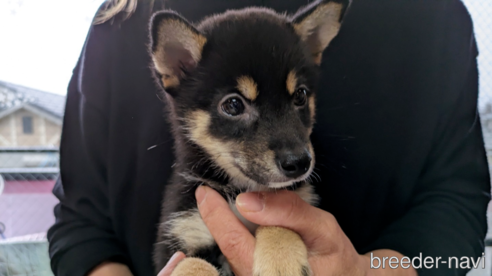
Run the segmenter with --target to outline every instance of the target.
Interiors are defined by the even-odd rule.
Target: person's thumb
[[[177,251],[174,255],[173,255],[166,265],[159,273],[157,276],[170,276],[173,271],[177,265],[180,261],[186,258],[186,255],[182,252]]]
[[[316,250],[317,245],[323,244],[330,241],[339,227],[334,217],[329,213],[310,205],[299,197],[297,194],[291,191],[283,190],[274,192],[246,193],[240,194],[236,199],[236,205],[240,213],[248,220],[256,224],[266,226],[278,226],[290,229],[299,234],[303,239],[309,249]]]

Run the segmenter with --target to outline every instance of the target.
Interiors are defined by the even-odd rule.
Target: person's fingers
[[[333,216],[329,213],[308,204],[292,191],[283,190],[278,192],[244,193],[239,195],[236,199],[236,205],[240,213],[248,220],[259,225],[270,226],[278,226],[287,228],[296,232],[302,237],[309,249],[316,251],[316,246],[323,245],[323,250],[327,250],[326,245],[329,244],[336,247],[336,243],[330,242],[339,235],[341,230]]]
[[[174,269],[180,261],[187,257],[186,256],[183,252],[176,252],[171,258],[163,269],[161,270],[157,276],[170,276]]]
[[[255,243],[255,239],[249,231],[231,210],[229,204],[221,195],[211,188],[204,186],[199,186],[196,191],[196,197],[198,204],[198,208],[202,218],[218,245],[222,253],[227,259],[235,274],[239,276],[244,275],[251,275],[253,264],[253,256]]]
[[[133,276],[133,275],[129,268],[125,265],[120,263],[110,262],[104,262],[94,268],[91,272],[89,272],[88,276],[101,276],[110,275],[129,276]]]

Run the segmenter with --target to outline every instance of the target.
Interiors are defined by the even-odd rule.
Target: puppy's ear
[[[150,24],[151,48],[151,54],[155,70],[159,77],[162,85],[166,90],[177,87],[186,73],[195,69],[201,58],[203,47],[206,42],[206,38],[185,19],[173,11],[164,11],[154,14]]]
[[[318,0],[301,9],[292,17],[291,22],[296,32],[307,45],[313,56],[315,63],[320,64],[321,62],[322,53],[336,35],[337,35],[341,25],[342,18],[350,3],[350,0]]]

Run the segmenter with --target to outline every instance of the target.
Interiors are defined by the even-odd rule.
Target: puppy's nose
[[[306,149],[301,153],[295,153],[291,151],[284,151],[278,154],[277,159],[277,163],[280,170],[284,175],[290,178],[296,178],[306,173],[310,169],[311,163],[312,158],[310,154]]]

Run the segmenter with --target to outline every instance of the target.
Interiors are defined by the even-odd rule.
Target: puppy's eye
[[[232,97],[224,101],[221,106],[222,111],[226,114],[231,116],[235,116],[239,115],[243,113],[245,108],[244,104],[240,98],[236,97]]]
[[[299,88],[295,91],[293,96],[294,104],[297,106],[302,106],[306,103],[307,97],[307,90],[308,89],[300,87],[302,88]]]

